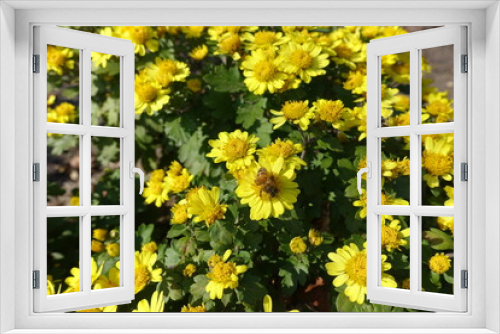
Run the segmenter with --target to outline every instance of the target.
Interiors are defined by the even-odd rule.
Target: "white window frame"
[[[500,271],[499,249],[500,191],[500,176],[498,172],[500,157],[498,150],[485,151],[485,139],[491,147],[500,147],[498,131],[500,102],[500,67],[498,59],[500,52],[500,12],[496,1],[470,1],[452,2],[436,0],[432,2],[352,1],[318,2],[313,1],[230,2],[141,2],[78,1],[74,2],[26,1],[8,1],[0,4],[1,43],[0,64],[2,72],[0,79],[1,98],[0,147],[0,233],[1,242],[0,255],[0,320],[1,331],[15,333],[77,333],[73,328],[88,329],[88,333],[145,333],[147,327],[156,333],[249,333],[253,332],[280,333],[492,333],[500,331],[499,275]],[[31,232],[33,215],[26,194],[31,193],[31,160],[32,107],[27,96],[32,95],[30,74],[31,36],[32,26],[36,24],[89,25],[220,25],[403,25],[466,24],[469,28],[470,54],[469,99],[469,120],[468,124],[470,164],[469,220],[475,229],[469,228],[469,283],[468,296],[470,308],[467,313],[402,314],[296,314],[141,314],[133,316],[129,314],[34,314],[30,286],[32,263],[30,259]],[[485,267],[486,249],[490,255]],[[142,10],[126,9],[122,7],[137,8]],[[16,192],[12,199],[12,188]]]
[[[129,175],[135,163],[135,127],[134,92],[135,56],[133,43],[127,40],[50,26],[34,26],[34,53],[39,55],[39,73],[33,74],[34,128],[34,162],[39,164],[39,181],[33,184],[34,218],[34,269],[39,271],[39,289],[34,289],[34,312],[71,311],[103,306],[130,303],[134,298],[135,205],[135,180]],[[47,80],[47,44],[80,50],[79,57],[79,124],[49,123],[46,118]],[[79,217],[79,291],[65,294],[47,295],[47,226],[51,217]],[[79,144],[80,206],[47,206],[47,133],[78,135]],[[116,127],[91,125],[91,51],[114,55],[120,57],[120,125]],[[114,288],[91,290],[91,219],[95,216],[117,216],[119,220],[120,250],[120,286]],[[91,137],[110,137],[120,140],[120,196],[118,205],[91,205]]]
[[[461,180],[461,163],[467,163],[467,132],[466,126],[467,104],[467,73],[462,73],[461,56],[467,54],[466,27],[457,25],[432,29],[408,34],[373,40],[367,45],[367,111],[367,163],[371,168],[371,177],[367,178],[367,254],[367,298],[373,303],[414,308],[422,310],[437,311],[442,310],[464,312],[467,308],[467,291],[461,287],[461,270],[467,270],[466,232],[467,226],[467,187],[469,182]],[[422,256],[421,251],[422,241],[421,218],[426,216],[431,217],[446,216],[455,218],[453,263],[454,291],[451,295],[421,291],[422,281]],[[453,55],[448,59],[453,65],[452,70],[454,85],[454,122],[432,124],[422,124],[421,95],[422,95],[421,70],[422,49],[453,45]],[[422,135],[454,133],[454,207],[422,205],[422,161]],[[381,215],[399,215],[408,217],[410,226],[410,290],[381,287]],[[381,123],[381,58],[386,55],[399,54],[409,51],[410,57],[410,126],[383,127]],[[409,183],[410,191],[409,205],[381,205],[382,182],[381,163],[382,138],[404,136],[410,137],[410,179]]]

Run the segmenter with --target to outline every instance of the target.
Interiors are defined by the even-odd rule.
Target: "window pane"
[[[381,56],[381,82],[382,86],[381,93],[381,122],[383,127],[398,126],[410,126],[410,121],[410,52],[401,53]]]
[[[51,295],[65,293],[80,292],[79,264],[80,228],[80,217],[69,217],[67,218],[47,218],[47,295]]]
[[[47,45],[47,122],[78,124],[79,120],[79,50],[57,46]]]
[[[69,135],[53,134],[49,133],[47,136],[47,206],[76,206],[80,205],[79,194],[80,167],[79,144],[79,136],[75,135]]]
[[[121,203],[120,198],[120,138],[92,137],[92,175],[91,179],[92,197],[92,205],[118,205]]]
[[[454,118],[453,102],[454,92],[454,49],[453,45],[444,46],[426,49],[422,49],[422,120],[422,124],[431,123],[437,123],[452,122]]]
[[[409,242],[410,232],[410,220],[408,216],[399,216],[381,215],[381,237],[382,259],[382,266],[381,287],[410,289],[410,246]]]
[[[382,150],[381,155],[382,190],[381,199],[381,205],[409,205],[410,191],[410,162],[409,158],[410,152],[409,148],[410,144],[410,136],[403,137],[394,137],[382,138],[381,143]]]
[[[422,205],[453,206],[454,194],[454,133],[447,134],[431,135],[422,136]]]
[[[120,126],[120,57],[112,55],[95,52],[91,52],[92,64],[91,74],[92,80],[91,122],[92,125],[105,126],[112,126],[116,127]]]
[[[453,238],[454,228],[454,217],[422,217],[422,285],[421,289],[424,291],[441,293],[446,294],[453,294],[453,256],[454,242]]]

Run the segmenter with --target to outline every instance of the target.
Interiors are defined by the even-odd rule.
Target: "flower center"
[[[398,248],[399,244],[398,243],[398,231],[388,226],[382,226],[382,246],[390,246],[390,248]]]
[[[287,158],[293,155],[294,151],[293,146],[287,143],[283,142],[273,143],[269,148],[269,150],[272,155],[280,157]]]
[[[397,116],[396,117],[396,122],[397,126],[406,126],[410,125],[410,114],[408,113],[403,113],[405,114],[401,114]]]
[[[295,50],[291,55],[290,59],[291,63],[300,69],[305,69],[309,68],[312,64],[314,58],[307,52],[303,50]]]
[[[58,50],[53,50],[53,51],[47,54],[47,62],[52,65],[60,66],[63,65],[66,59],[66,58],[62,53],[57,51]]]
[[[155,100],[157,96],[158,92],[158,89],[154,87],[149,83],[138,83],[136,86],[135,91],[143,102],[150,102]]]
[[[132,42],[136,44],[141,44],[141,45],[145,43],[145,41],[149,39],[149,32],[147,31],[147,27],[132,27],[130,31],[130,34]]]
[[[366,286],[367,264],[367,260],[366,255],[363,251],[354,256],[349,259],[345,265],[345,270],[351,280],[352,280],[356,283],[361,286]]]
[[[148,284],[151,278],[151,275],[147,268],[143,266],[137,267],[136,265],[135,272],[135,286],[138,287],[142,287]]]
[[[221,51],[228,54],[231,54],[237,51],[240,47],[241,43],[240,38],[238,35],[234,34],[230,36],[221,41],[220,46]]]
[[[152,182],[149,187],[150,191],[150,193],[158,196],[162,194],[163,188],[161,183],[159,182]]]
[[[266,60],[262,61],[261,61],[255,65],[255,69],[254,70],[256,79],[261,82],[267,82],[271,80],[274,76],[276,71],[276,69],[273,63]]]
[[[260,31],[255,34],[255,44],[260,45],[269,45],[273,43],[274,42],[274,38],[275,36],[273,32],[269,31]]]
[[[342,44],[335,48],[335,52],[336,51],[338,57],[348,59],[352,56],[352,50],[347,45],[343,44]]]
[[[301,118],[308,111],[308,107],[304,103],[295,101],[290,102],[288,100],[282,108],[282,111],[286,119],[295,120]]]
[[[216,205],[212,210],[206,213],[206,216],[204,220],[210,225],[212,224],[217,220],[223,219],[225,214],[225,213],[222,206],[220,205]]]
[[[433,153],[425,151],[423,158],[423,162],[424,166],[428,172],[435,176],[440,176],[444,175],[449,174],[452,168],[452,161],[453,163],[452,157],[443,155],[437,153]]]
[[[437,116],[443,113],[448,113],[449,111],[448,105],[444,103],[441,101],[434,101],[426,107],[427,112],[433,116]]]
[[[244,157],[248,149],[248,145],[247,144],[244,140],[237,138],[231,138],[224,147],[225,154],[229,157],[232,158],[239,158]]]
[[[216,263],[212,270],[212,279],[213,281],[223,283],[231,280],[231,276],[236,273],[236,266],[234,263],[230,262],[226,263],[222,262],[217,262],[219,263]]]
[[[336,103],[333,101],[327,101],[327,102],[323,104],[319,111],[321,120],[333,123],[339,120],[341,113],[343,109],[343,104],[341,103]]]
[[[177,193],[181,192],[188,187],[190,182],[188,178],[186,176],[182,175],[180,176],[174,177],[173,176],[172,181],[170,184],[170,190],[175,193]]]

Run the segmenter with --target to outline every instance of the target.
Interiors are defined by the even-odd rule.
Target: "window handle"
[[[144,173],[140,168],[134,167],[134,163],[130,161],[129,165],[130,175],[129,173],[130,178],[134,179],[135,175],[134,175],[135,173],[139,174],[140,180],[140,189],[139,194],[141,194],[142,195],[144,187]]]
[[[367,173],[367,177],[368,179],[371,178],[371,162],[367,162],[367,167],[365,168],[361,168],[357,173],[357,188],[360,195],[362,194],[362,190],[361,186],[362,176],[363,173]]]

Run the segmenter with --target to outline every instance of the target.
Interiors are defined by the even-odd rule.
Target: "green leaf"
[[[190,134],[190,137],[186,144],[182,145],[179,149],[179,154],[178,156],[181,163],[188,169],[190,173],[194,175],[202,173],[208,174],[210,171],[210,165],[205,155],[206,153],[203,149],[204,142],[207,137],[200,128],[195,132]]]
[[[170,229],[167,234],[167,238],[174,238],[185,234],[186,230],[186,225],[182,224],[178,225],[174,225],[170,227]]]
[[[205,293],[205,288],[208,283],[208,278],[204,275],[198,275],[194,277],[194,282],[191,286],[190,288],[190,292],[193,298],[193,302],[202,299]]]
[[[265,118],[260,118],[255,124],[259,124],[256,128],[254,124],[254,126],[255,130],[254,131],[257,137],[260,138],[259,143],[261,146],[265,146],[270,144],[271,142],[271,135],[273,132],[273,125]]]
[[[249,129],[259,119],[261,119],[264,115],[267,99],[261,97],[255,98],[255,97],[250,100],[243,101],[243,104],[236,110],[237,114],[236,123],[242,125],[245,129]]]
[[[350,301],[348,297],[342,292],[337,296],[336,302],[336,306],[338,311],[341,312],[356,312],[356,304]]]
[[[218,221],[210,226],[210,236],[211,240],[210,243],[214,250],[226,250],[232,243],[233,235],[224,224],[223,222]]]
[[[431,247],[436,250],[446,250],[454,248],[453,238],[446,233],[436,228],[430,228],[430,231],[424,231],[423,235],[426,240],[428,240]]]
[[[150,224],[146,225],[147,224],[141,224],[137,229],[136,235],[141,238],[141,244],[145,244],[150,242],[151,240],[151,236],[154,230],[154,224]]]
[[[239,289],[243,290],[243,303],[253,308],[254,310],[262,307],[263,298],[267,292],[267,290],[261,282],[261,278],[255,275],[245,274],[241,282]]]
[[[211,85],[214,90],[218,92],[223,92],[234,93],[240,91],[246,87],[241,80],[241,75],[237,67],[232,67],[228,69],[223,65],[220,65],[215,67],[213,73],[207,74],[203,77],[204,81]]]
[[[453,286],[454,282],[453,272],[452,270],[448,271],[451,272],[451,275],[448,274],[448,272],[443,273],[444,280],[450,284],[452,284]]]
[[[168,267],[174,267],[179,264],[181,260],[180,256],[178,252],[171,248],[168,248],[165,255],[165,265]]]
[[[441,286],[440,279],[440,274],[436,273],[435,272],[431,270],[430,273],[430,280],[434,285]]]
[[[202,230],[198,230],[196,231],[195,232],[195,236],[198,242],[209,242],[210,240],[210,233],[207,231]]]

